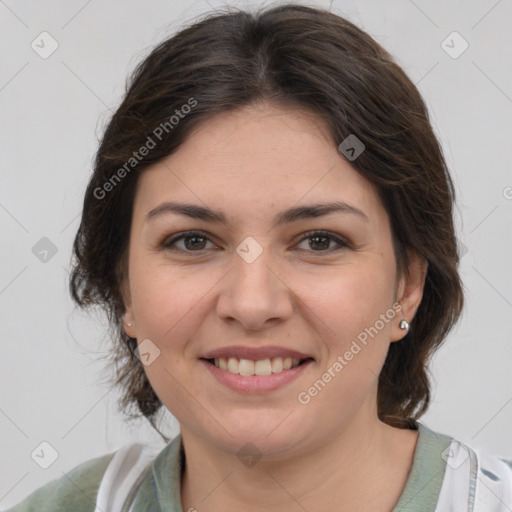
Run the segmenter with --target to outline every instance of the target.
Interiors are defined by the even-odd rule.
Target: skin
[[[305,111],[260,102],[202,123],[176,152],[145,171],[140,177],[135,198],[129,248],[128,275],[123,287],[126,307],[125,329],[140,342],[148,338],[160,349],[160,355],[144,369],[157,395],[179,421],[186,454],[186,464],[181,487],[183,509],[218,511],[246,507],[249,502],[253,511],[305,510],[309,511],[390,511],[399,498],[410,471],[418,432],[390,427],[377,418],[377,381],[390,344],[406,335],[398,326],[403,317],[411,322],[421,301],[427,262],[411,251],[409,277],[398,275],[388,216],[374,185],[357,172],[339,152],[321,119]],[[207,350],[237,344],[254,346],[281,345],[309,354],[316,359],[299,378],[274,391],[258,395],[245,396],[220,384],[198,360]],[[311,387],[364,330],[372,325],[399,300],[403,313],[398,313],[306,406],[298,402],[297,395]],[[350,213],[336,213],[272,228],[273,216],[288,207],[341,200],[362,210],[367,218]],[[170,213],[146,222],[146,214],[161,203],[171,201],[202,205],[225,212],[227,223],[212,223]],[[235,250],[247,236],[253,236],[264,252],[249,264]],[[240,461],[236,452],[250,441],[263,457],[251,468]],[[171,235],[195,229],[210,237],[177,241],[173,249],[161,246]],[[333,238],[315,240],[307,231],[328,230],[348,243],[339,247]]]

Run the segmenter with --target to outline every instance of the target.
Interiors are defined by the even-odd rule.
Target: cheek
[[[360,254],[357,260],[334,266],[296,268],[290,267],[279,274],[287,289],[280,293],[288,293],[290,302],[295,294],[300,300],[296,303],[296,314],[316,325],[324,341],[330,340],[329,352],[341,344],[340,348],[347,344],[363,330],[373,325],[380,315],[390,308],[393,294],[393,274],[390,270],[391,264],[375,253]],[[196,331],[206,315],[211,313],[220,294],[229,291],[223,288],[222,280],[225,276],[225,269],[204,266],[201,270],[192,264],[181,266],[165,262],[153,255],[145,255],[141,252],[130,256],[130,284],[134,314],[140,335],[168,345],[170,339],[176,345]],[[297,318],[290,321],[301,321]]]
[[[324,416],[334,422],[339,421],[340,409],[333,408],[333,403],[338,405],[349,415],[353,413],[361,403],[377,389],[378,376],[384,363],[389,346],[391,325],[396,315],[393,305],[393,274],[382,270],[379,266],[366,266],[357,267],[355,265],[316,281],[315,291],[309,295],[311,301],[306,305],[318,315],[315,323],[322,335],[322,341],[326,351],[324,360],[310,384],[310,388],[302,390],[308,393],[308,389],[314,393],[314,402]],[[306,294],[307,287],[305,282],[303,290]],[[317,384],[320,380],[327,385]]]
[[[215,272],[194,272],[193,269],[149,262],[149,257],[146,265],[141,261],[134,260],[130,280],[134,314],[140,335],[154,339],[163,345],[167,344],[171,339],[175,345],[185,334],[191,332],[200,320],[198,316],[201,312],[201,304],[208,299],[208,295],[222,276],[217,277]]]
[[[389,345],[392,322],[397,313],[392,309],[393,289],[393,274],[382,270],[379,266],[366,266],[358,268],[355,265],[317,282],[314,294],[314,300],[307,305],[315,311],[321,321],[315,323],[321,328],[326,355],[325,362],[318,371],[322,373],[329,370],[338,376],[330,387],[335,394],[327,393],[322,399],[329,399],[336,395],[350,401],[361,399],[375,384],[385,360]]]
[[[306,279],[302,278],[301,293],[302,298],[319,314],[320,318],[330,322],[335,326],[337,331],[344,326],[353,328],[357,325],[361,328],[367,327],[369,323],[373,324],[379,317],[383,313],[392,306],[393,293],[394,289],[393,275],[389,270],[385,270],[379,265],[354,264],[340,269],[333,269],[323,274]]]

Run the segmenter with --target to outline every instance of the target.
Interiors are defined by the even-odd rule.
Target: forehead
[[[260,214],[269,208],[334,201],[344,201],[364,210],[382,209],[376,187],[356,171],[339,152],[336,143],[332,140],[327,126],[321,118],[308,111],[281,107],[269,104],[256,104],[232,112],[220,114],[198,125],[176,152],[145,170],[139,180],[135,209],[143,209],[146,213],[161,202],[176,199],[196,203],[203,203],[226,210],[231,206],[241,208],[248,213],[257,209]]]

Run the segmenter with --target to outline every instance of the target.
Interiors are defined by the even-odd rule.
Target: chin
[[[286,420],[286,414],[281,414],[274,416],[268,416],[263,422],[260,413],[242,415],[236,414],[233,422],[223,422],[224,429],[216,424],[214,435],[210,429],[207,434],[202,436],[207,443],[211,443],[219,449],[238,458],[243,462],[247,456],[249,460],[263,459],[271,461],[286,458],[309,438],[303,427],[299,428],[291,420],[294,415],[292,413]]]

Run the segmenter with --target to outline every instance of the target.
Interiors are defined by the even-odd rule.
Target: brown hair
[[[135,69],[123,100],[107,126],[95,158],[94,170],[85,194],[81,223],[73,245],[74,262],[70,282],[71,296],[81,308],[98,305],[107,312],[114,340],[111,352],[115,383],[124,391],[119,404],[123,412],[136,405],[135,416],[145,416],[158,432],[153,419],[162,406],[134,352],[138,342],[125,334],[122,317],[125,311],[120,290],[125,274],[134,195],[140,172],[175,151],[199,122],[257,101],[306,108],[325,119],[336,146],[352,133],[367,147],[352,164],[356,170],[376,185],[390,218],[398,271],[407,271],[407,248],[415,250],[429,262],[423,298],[408,334],[400,341],[392,343],[379,379],[378,413],[383,422],[404,427],[425,413],[430,399],[428,362],[460,315],[463,303],[462,285],[458,272],[458,256],[452,216],[454,189],[442,152],[431,126],[427,109],[417,89],[389,54],[367,34],[348,21],[325,10],[290,4],[252,13],[236,10],[210,14],[158,45]],[[150,142],[159,142],[143,156],[133,153]]]

